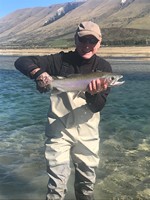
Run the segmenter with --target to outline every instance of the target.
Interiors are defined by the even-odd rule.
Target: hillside
[[[150,1],[148,0],[88,0],[86,1],[74,1],[69,3],[52,5],[53,6],[45,7],[26,8],[24,9],[18,10],[0,19],[0,42],[1,48],[23,48],[50,47],[61,47],[66,48],[72,46],[74,43],[73,36],[78,23],[84,20],[91,20],[99,24],[102,30],[103,38],[103,44],[110,45],[108,44],[119,45],[145,45],[150,43]]]

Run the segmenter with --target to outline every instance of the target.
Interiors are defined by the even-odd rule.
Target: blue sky
[[[25,8],[34,7],[43,6],[47,6],[55,4],[60,3],[70,2],[72,0],[0,0],[0,17],[1,17],[5,16],[18,9]]]

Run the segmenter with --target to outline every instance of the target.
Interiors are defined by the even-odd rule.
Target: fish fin
[[[51,95],[56,95],[61,93],[63,92],[57,89],[58,88],[53,88],[51,91]]]
[[[74,99],[78,97],[80,96],[78,95],[82,92],[80,91],[76,93],[74,93],[73,98]]]
[[[83,91],[80,91],[78,92],[73,95],[73,99],[77,98],[78,97],[85,99],[85,96]]]

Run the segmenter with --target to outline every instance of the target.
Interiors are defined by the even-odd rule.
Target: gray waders
[[[46,127],[46,132],[47,140],[45,144],[45,155],[47,162],[47,170],[49,178],[48,187],[47,200],[63,200],[65,196],[67,189],[67,182],[71,171],[70,164],[71,159],[73,163],[75,168],[75,181],[74,185],[76,198],[78,200],[94,200],[93,193],[96,176],[95,173],[95,169],[99,163],[99,158],[98,154],[99,148],[99,129],[100,113],[92,113],[88,107],[84,98],[82,97],[78,97],[74,98],[74,93],[69,93],[63,93],[56,95],[50,97],[51,103],[50,110],[48,114],[48,119]]]

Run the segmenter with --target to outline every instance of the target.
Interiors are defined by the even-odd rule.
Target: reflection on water
[[[101,139],[100,146],[100,155],[101,159],[99,167],[97,170],[97,179],[95,191],[95,196],[96,200],[106,200],[110,199],[119,200],[130,200],[139,199],[146,200],[150,199],[150,108],[150,101],[149,103],[150,92],[149,88],[150,82],[150,77],[149,62],[141,62],[125,60],[110,60],[113,66],[114,70],[124,73],[125,84],[121,86],[112,89],[106,105],[101,114],[100,135]],[[49,98],[47,94],[39,94],[35,89],[34,83],[16,71],[12,70],[15,57],[0,57],[1,61],[0,65],[0,78],[1,82],[0,87],[1,92],[0,99],[0,180],[0,200],[37,200],[45,199],[47,180],[46,168],[44,156],[44,143],[45,139],[44,132],[44,128],[49,102]],[[73,178],[74,172],[72,168],[72,174],[70,178],[68,187],[69,191],[65,199],[74,200],[73,187]],[[141,72],[141,67],[144,72]]]

